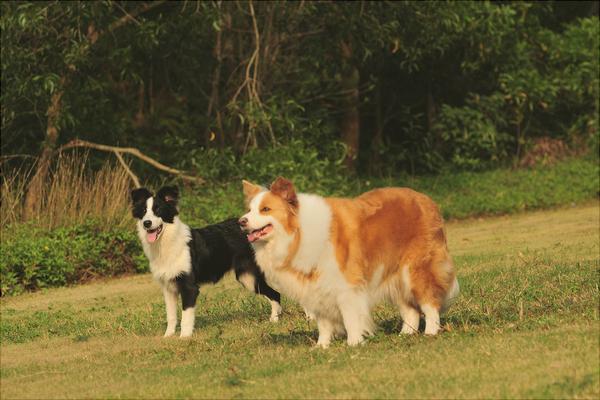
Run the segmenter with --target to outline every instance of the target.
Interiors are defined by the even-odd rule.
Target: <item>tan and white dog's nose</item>
[[[240,227],[245,228],[247,226],[248,222],[248,218],[244,217],[243,217],[239,219],[238,222],[240,226]]]

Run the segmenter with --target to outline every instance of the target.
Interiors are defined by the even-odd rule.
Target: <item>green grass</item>
[[[419,336],[399,337],[401,322],[397,313],[389,304],[376,307],[374,314],[380,330],[366,345],[349,349],[340,339],[327,350],[313,348],[317,335],[315,326],[304,319],[300,306],[284,300],[285,312],[279,324],[268,323],[268,302],[245,291],[229,276],[218,285],[202,287],[195,334],[190,340],[160,338],[165,326],[161,292],[148,274],[68,288],[53,289],[1,299],[1,349],[0,394],[2,398],[76,397],[127,398],[189,397],[200,398],[368,398],[428,397],[443,398],[596,398],[600,395],[599,334],[599,204],[595,202],[586,205],[501,217],[455,221],[448,224],[449,245],[456,264],[461,285],[461,296],[443,320],[446,330],[435,338]]]

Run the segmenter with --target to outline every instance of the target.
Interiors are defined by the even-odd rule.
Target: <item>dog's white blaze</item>
[[[190,337],[193,332],[195,320],[195,307],[190,307],[182,311],[181,330],[181,337]]]
[[[248,220],[248,227],[253,230],[261,228],[271,223],[272,224],[277,221],[272,216],[266,215],[261,214],[259,209],[263,198],[267,192],[261,192],[252,199],[249,205],[250,211],[244,215]],[[274,223],[274,228],[278,228],[282,229],[281,225],[277,223],[277,227]]]
[[[163,222],[161,218],[155,215],[152,208],[153,206],[153,197],[149,197],[146,201],[146,212],[142,219],[139,222],[139,224],[143,224],[143,220],[144,221],[148,220],[152,222],[151,228],[149,229],[155,229],[159,227]]]

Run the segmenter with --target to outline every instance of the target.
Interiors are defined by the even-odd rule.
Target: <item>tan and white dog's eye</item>
[[[271,210],[269,207],[263,207],[261,210],[261,212],[267,212]]]

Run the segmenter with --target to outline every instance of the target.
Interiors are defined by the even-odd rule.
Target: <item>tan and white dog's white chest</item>
[[[339,291],[351,290],[346,281],[342,278],[334,249],[329,236],[331,220],[331,211],[325,201],[318,196],[299,194],[299,201],[301,205],[298,217],[300,222],[299,227],[300,243],[295,255],[289,261],[290,248],[293,247],[294,235],[281,233],[268,242],[259,242],[254,246],[257,263],[265,273],[267,280],[275,289],[284,293],[297,301],[308,311],[316,315],[324,315],[333,320],[337,320],[341,318],[337,305]]]

